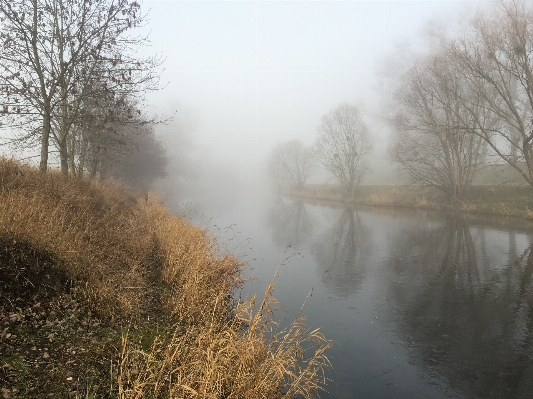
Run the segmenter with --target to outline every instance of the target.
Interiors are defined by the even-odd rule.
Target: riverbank
[[[389,186],[359,186],[353,199],[344,194],[342,188],[338,185],[308,185],[299,191],[293,190],[285,190],[282,194],[297,198],[303,198],[355,205],[364,205],[381,207],[420,209],[431,210],[461,212],[473,214],[512,216],[533,220],[533,190],[530,186],[520,185],[482,185],[472,186],[468,202],[464,203],[449,204],[443,194],[435,188],[409,185]]]
[[[329,364],[323,352],[332,344],[317,331],[308,330],[301,318],[283,331],[277,331],[272,312],[272,286],[267,287],[264,297],[236,303],[231,294],[243,284],[242,270],[245,265],[231,254],[221,252],[215,238],[203,230],[174,215],[147,195],[139,196],[117,183],[65,178],[54,172],[44,174],[14,161],[0,159],[0,388],[2,398],[51,397],[189,398],[226,397],[293,397],[297,392],[309,397],[321,387],[324,368]]]

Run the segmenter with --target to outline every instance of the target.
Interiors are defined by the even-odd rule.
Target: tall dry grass
[[[32,247],[48,252],[67,273],[75,284],[75,292],[101,315],[126,328],[132,320],[144,321],[144,328],[124,333],[114,358],[109,395],[126,398],[292,398],[296,393],[308,398],[316,396],[325,383],[325,369],[330,366],[325,352],[332,344],[317,330],[309,330],[302,317],[283,330],[279,330],[274,317],[275,300],[272,295],[272,285],[267,288],[263,300],[256,304],[255,298],[238,304],[232,300],[232,292],[243,283],[241,272],[244,264],[230,254],[218,253],[215,240],[206,231],[191,225],[146,196],[138,197],[119,184],[85,179],[68,179],[56,173],[42,174],[33,168],[0,158],[0,235],[9,235],[30,243]],[[154,313],[166,315],[153,325],[146,321]]]
[[[124,334],[120,365],[117,374],[119,398],[294,398],[297,393],[305,398],[317,397],[326,384],[325,371],[330,365],[325,352],[332,344],[316,329],[311,331],[305,324],[303,318],[295,321],[286,330],[276,331],[276,324],[272,316],[272,304],[276,302],[268,289],[261,306],[256,308],[253,300],[238,305],[234,318],[224,323],[213,322],[206,325],[177,326],[169,337],[156,337],[150,350],[140,350],[138,342],[132,342],[128,334]]]
[[[286,329],[278,331],[273,312],[276,302],[272,294],[272,285],[268,287],[261,302],[257,304],[255,298],[234,305],[230,293],[243,282],[240,273],[243,264],[229,254],[216,254],[214,241],[208,238],[205,231],[191,226],[182,220],[171,216],[167,210],[149,201],[145,203],[163,259],[163,280],[169,289],[164,301],[167,310],[175,316],[176,322],[171,333],[157,336],[150,348],[143,349],[139,339],[133,339],[126,333],[123,337],[121,359],[117,375],[119,398],[293,398],[296,393],[308,398],[315,397],[325,383],[325,372],[330,364],[325,352],[332,344],[317,329],[309,330],[301,317]]]
[[[146,296],[152,295],[152,273],[154,266],[154,241],[149,229],[149,221],[145,212],[137,206],[137,199],[122,186],[109,182],[105,184],[87,179],[69,179],[53,172],[43,174],[31,167],[22,165],[12,160],[0,159],[0,235],[10,234],[20,240],[29,242],[32,246],[50,253],[65,268],[72,281],[81,283],[78,288],[97,313],[103,316],[128,318],[149,310]]]

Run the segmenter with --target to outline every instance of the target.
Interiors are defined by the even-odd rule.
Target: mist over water
[[[354,207],[274,195],[278,182],[268,173],[272,150],[292,142],[301,150],[302,159],[319,159],[317,138],[328,129],[323,117],[335,115],[335,109],[346,109],[347,119],[354,118],[360,134],[340,129],[344,145],[368,135],[369,144],[350,150],[352,161],[368,151],[368,159],[351,169],[368,170],[361,183],[366,185],[402,185],[408,182],[410,162],[418,164],[409,176],[418,182],[449,189],[452,185],[434,183],[433,176],[445,176],[442,181],[462,170],[483,171],[470,180],[474,185],[533,181],[532,165],[521,162],[532,152],[529,127],[533,111],[533,100],[527,105],[533,81],[516,81],[526,75],[523,70],[506,70],[516,60],[533,53],[533,46],[516,47],[513,41],[508,52],[510,63],[504,67],[502,83],[510,95],[491,110],[489,102],[479,104],[480,113],[448,119],[451,110],[471,103],[471,98],[486,99],[506,90],[473,91],[463,95],[463,104],[433,106],[429,115],[416,113],[422,103],[433,96],[432,87],[443,98],[459,99],[466,82],[476,89],[478,71],[447,76],[448,70],[459,71],[473,59],[459,53],[456,62],[440,69],[420,69],[421,86],[416,74],[405,81],[406,72],[427,59],[420,57],[443,48],[444,38],[452,39],[475,27],[466,22],[478,8],[491,12],[496,1],[172,1],[172,0],[143,0],[142,12],[148,12],[149,21],[135,32],[150,38],[150,45],[128,48],[142,58],[156,55],[165,60],[154,76],[158,84],[141,90],[138,98],[143,109],[129,108],[150,118],[137,121],[138,127],[117,131],[100,144],[99,135],[116,122],[111,117],[96,129],[92,124],[98,119],[78,120],[68,112],[67,96],[83,103],[75,85],[61,96],[62,117],[50,113],[50,105],[33,110],[43,124],[28,130],[25,121],[20,125],[23,136],[9,154],[1,145],[0,155],[14,156],[37,167],[40,157],[39,147],[51,131],[53,138],[42,154],[51,158],[46,168],[58,168],[61,148],[63,173],[75,177],[114,178],[129,183],[140,191],[149,190],[172,211],[207,230],[221,254],[231,253],[247,263],[244,276],[251,279],[235,294],[237,300],[257,295],[260,300],[265,289],[272,281],[281,307],[276,315],[280,328],[305,314],[310,328],[319,328],[336,345],[329,351],[332,366],[323,398],[530,398],[533,391],[533,222],[394,209]],[[53,65],[47,84],[35,81],[27,87],[26,77],[9,72],[4,81],[18,78],[20,86],[12,90],[7,83],[7,101],[1,114],[14,116],[27,114],[16,105],[24,93],[38,93],[29,97],[29,105],[40,104],[43,86],[66,87],[64,78],[58,78]],[[461,121],[487,120],[484,138],[477,133],[471,153],[455,151],[456,159],[470,160],[468,167],[444,162],[443,148],[458,148],[457,132],[481,128]],[[343,183],[332,172],[317,168],[307,181],[284,185],[300,189],[305,184]],[[110,62],[123,72],[117,88],[130,84],[128,76],[137,68],[142,82],[141,63],[125,69],[119,63],[120,54]],[[335,145],[325,146],[323,158],[343,159],[343,153]],[[472,54],[489,54],[481,70],[499,57],[482,47],[472,47]],[[453,191],[448,198],[463,206],[470,199]],[[9,142],[16,131],[1,124],[3,141]],[[511,104],[512,117],[503,123],[501,104]],[[396,146],[396,165],[391,144],[406,144],[405,132],[411,135],[410,146]],[[525,138],[504,136],[519,125]],[[115,174],[106,172],[105,158],[116,162]],[[443,132],[450,141],[419,138]],[[522,173],[498,167],[506,162],[518,169],[529,165]],[[439,92],[451,80],[458,90]],[[438,60],[451,59],[451,52],[427,65],[442,66]],[[103,85],[94,97],[113,91]],[[404,102],[394,95],[403,84]],[[431,173],[427,176],[417,170],[421,163]],[[4,51],[16,41],[4,38]],[[494,130],[504,134],[491,143]],[[148,148],[141,161],[131,161]],[[49,48],[46,38],[42,43],[45,55]],[[82,63],[69,69],[85,71]],[[21,61],[21,71],[33,62]],[[402,164],[405,174],[398,174],[397,165]],[[411,96],[417,92],[428,96],[420,98]],[[139,127],[150,127],[143,133],[136,131]],[[60,71],[69,63],[58,62]],[[56,134],[64,128],[62,140]],[[144,133],[150,140],[142,144]]]

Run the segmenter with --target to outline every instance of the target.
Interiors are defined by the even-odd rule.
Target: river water
[[[272,197],[254,197],[195,205],[188,211],[191,218],[219,236],[227,249],[248,261],[247,275],[256,278],[243,289],[242,296],[262,292],[281,264],[279,278],[275,279],[275,296],[283,306],[279,319],[283,325],[303,313],[312,327],[320,327],[325,335],[336,342],[329,354],[333,366],[323,398],[533,398],[533,224],[520,220],[464,217],[437,213],[377,208],[351,208]]]

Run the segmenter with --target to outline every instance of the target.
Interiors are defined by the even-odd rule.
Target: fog
[[[142,11],[148,15],[147,23],[136,33],[150,38],[150,45],[140,49],[141,55],[162,57],[161,90],[149,93],[147,114],[169,122],[155,126],[156,135],[162,140],[170,158],[167,178],[153,187],[164,195],[177,201],[189,201],[201,195],[234,196],[248,191],[260,196],[268,187],[265,168],[266,158],[276,143],[298,139],[306,145],[311,145],[317,137],[316,129],[321,117],[336,106],[347,102],[357,106],[370,130],[374,147],[371,157],[371,171],[362,184],[393,184],[399,181],[399,175],[387,156],[389,129],[384,119],[390,107],[391,82],[408,69],[416,55],[445,29],[451,36],[457,24],[476,9],[490,7],[492,1],[204,1],[143,0]],[[18,151],[1,146],[0,151],[24,160],[37,161],[37,148]],[[314,176],[310,181],[316,183],[334,182],[333,178],[325,172]],[[57,160],[52,159],[51,166],[58,167]]]
[[[461,17],[479,7],[486,6],[489,2],[431,1],[296,1],[259,2],[247,1],[148,1],[143,4],[150,17],[145,29],[151,40],[152,46],[143,50],[164,56],[163,90],[151,94],[152,112],[169,116],[175,112],[174,120],[158,130],[172,159],[166,191],[180,182],[185,182],[189,190],[196,184],[204,188],[212,187],[214,192],[241,190],[258,190],[264,188],[264,165],[267,154],[277,142],[296,139],[310,145],[317,137],[316,128],[321,116],[340,103],[349,102],[359,107],[373,137],[372,173],[365,179],[364,184],[389,184],[397,181],[397,172],[386,156],[388,129],[381,116],[387,90],[386,79],[407,67],[422,36]],[[189,162],[188,174],[183,180],[183,160],[184,155]],[[328,175],[317,179],[328,180]]]

